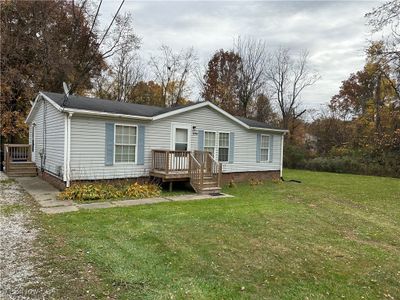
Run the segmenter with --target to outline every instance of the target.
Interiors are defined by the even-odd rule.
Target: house
[[[37,97],[26,120],[29,126],[30,156],[42,176],[61,187],[68,186],[73,182],[84,180],[103,180],[127,178],[155,177],[166,182],[181,180],[188,180],[196,191],[201,192],[218,189],[223,182],[247,180],[251,178],[279,178],[282,174],[283,141],[285,130],[274,128],[264,123],[231,115],[210,102],[201,102],[183,106],[167,108],[121,102],[47,92],[40,92]]]

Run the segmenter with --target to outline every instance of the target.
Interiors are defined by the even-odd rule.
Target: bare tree
[[[300,109],[301,105],[301,93],[308,87],[314,84],[319,78],[318,73],[312,70],[309,63],[309,53],[305,51],[300,52],[298,56],[294,57],[291,54],[290,49],[286,48],[280,48],[272,54],[270,65],[266,70],[266,80],[268,81],[273,97],[276,101],[280,111],[284,128],[289,128],[289,122],[294,121],[302,116],[307,111],[304,109]]]
[[[132,98],[133,92],[139,82],[143,81],[145,76],[146,68],[142,60],[137,52],[130,52],[123,50],[116,55],[108,70],[99,78],[95,80],[95,84],[94,93],[97,97],[115,100],[121,102],[136,102]]]
[[[241,64],[239,72],[238,89],[239,106],[240,106],[241,115],[246,117],[249,113],[249,109],[252,103],[261,91],[265,84],[265,78],[264,73],[267,65],[268,57],[265,41],[248,38],[239,38],[235,42],[234,47],[234,51],[241,59]]]
[[[194,75],[194,71],[197,65],[197,59],[193,47],[176,53],[169,47],[163,44],[160,49],[160,56],[152,56],[150,60],[150,66],[153,72],[156,82],[162,87],[162,98],[165,106],[172,106],[180,103],[184,100],[185,96],[190,90],[189,81],[191,76]]]
[[[95,35],[100,38],[93,41],[88,41],[83,47],[83,57],[87,56],[85,65],[83,63],[81,74],[71,83],[70,90],[72,92],[77,91],[82,84],[82,80],[93,66],[96,61],[100,59],[105,60],[110,58],[121,52],[128,53],[138,49],[140,45],[140,39],[134,32],[132,26],[133,19],[131,13],[120,14],[121,9],[124,4],[125,0],[122,0],[110,23],[103,30],[99,30],[97,22],[99,17],[99,12],[102,6],[103,0],[101,0],[94,11],[88,7],[89,5],[86,0],[83,0],[79,9],[87,11],[88,17],[91,21],[89,36]],[[90,46],[98,51],[93,54],[87,51],[88,46]],[[73,18],[75,18],[75,13],[73,13]],[[79,24],[79,19],[75,21]]]
[[[114,66],[115,71],[115,79],[114,83],[116,100],[124,102],[131,101],[134,99],[129,99],[129,97],[132,93],[133,89],[136,87],[137,83],[143,80],[145,72],[145,67],[137,53],[127,53],[123,50],[118,56]]]

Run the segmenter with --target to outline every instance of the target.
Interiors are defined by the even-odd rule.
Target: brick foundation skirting
[[[150,177],[146,176],[141,176],[143,177],[134,177],[124,178],[106,179],[86,180],[74,180],[69,184],[73,185],[75,183],[85,184],[96,183],[100,183],[117,184],[123,182],[123,183],[130,182],[135,183],[133,182],[144,183],[155,181],[153,180],[151,180]]]
[[[63,190],[66,188],[65,182],[61,179],[52,174],[45,171],[41,172],[42,171],[38,170],[38,176],[49,183],[56,188],[62,191]]]
[[[280,178],[280,170],[276,171],[261,171],[241,172],[223,173],[221,179],[223,185],[227,184],[232,181],[237,183],[238,182],[245,182],[251,179],[258,180],[271,180]],[[71,185],[75,183],[91,183],[95,182],[97,183],[101,182],[106,183],[116,183],[124,181],[125,182],[137,182],[141,183],[145,182],[154,181],[156,180],[149,177],[138,177],[136,178],[110,179],[90,180],[77,180],[71,181]],[[59,178],[49,173],[45,172],[40,172],[40,169],[38,173],[41,178],[45,180],[55,187],[60,190],[64,190],[66,187],[65,182]]]
[[[277,171],[259,171],[243,172],[223,173],[222,176],[221,180],[223,185],[227,184],[231,181],[236,182],[245,182],[251,180],[249,179],[266,180],[271,180],[276,179],[276,180],[280,178],[280,172],[279,170]]]

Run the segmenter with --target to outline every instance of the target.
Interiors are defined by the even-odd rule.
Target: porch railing
[[[204,177],[204,168],[194,156],[193,154],[190,154],[189,159],[189,164],[190,166],[189,171],[190,179],[190,183],[195,190],[196,192],[202,189],[203,185]]]
[[[217,182],[219,187],[220,185],[221,187],[221,180],[222,168],[222,164],[216,161],[212,155],[208,152],[207,153],[205,160],[205,165],[206,175],[211,177],[213,181]]]
[[[192,152],[188,151],[160,150],[152,150],[152,167],[153,171],[167,175],[175,175],[186,176],[190,178],[190,182],[195,190],[201,190],[204,186],[204,181],[206,180],[216,182],[220,188],[221,184],[222,164],[216,161],[209,152],[196,150]]]
[[[9,171],[10,164],[14,162],[31,162],[32,159],[31,154],[31,145],[23,144],[5,144],[4,147],[4,165],[7,171],[8,169]]]
[[[178,150],[152,150],[152,165],[154,170],[165,172],[165,174],[174,173],[174,172],[189,173],[189,159],[190,151]]]

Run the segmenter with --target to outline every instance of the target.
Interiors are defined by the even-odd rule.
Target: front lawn
[[[284,173],[285,178],[301,179],[302,183],[267,183],[254,186],[243,184],[223,191],[237,196],[232,198],[172,203],[85,211],[43,217],[48,233],[46,242],[50,244],[53,254],[65,257],[63,265],[54,260],[55,266],[69,272],[79,263],[92,265],[96,279],[76,286],[58,286],[61,296],[107,298],[107,294],[118,299],[370,299],[398,299],[400,292],[400,179],[289,170]]]

